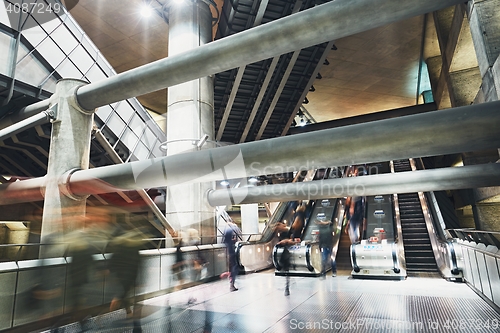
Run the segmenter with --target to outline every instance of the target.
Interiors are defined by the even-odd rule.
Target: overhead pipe
[[[175,230],[167,220],[164,215],[153,200],[147,193],[144,189],[138,189],[137,192],[146,204],[151,210],[161,224],[163,228],[159,228],[155,223],[152,223],[158,230],[164,234],[166,229],[172,237],[175,233]],[[119,164],[125,163],[118,154],[113,148],[109,142],[98,128],[94,128],[94,135],[96,139],[101,145],[113,161],[114,163]]]
[[[334,166],[342,166],[411,158],[452,154],[500,147],[500,135],[498,131],[500,120],[500,101],[472,105],[329,129],[211,149],[128,163],[75,171],[67,181],[69,187],[68,191],[78,196],[155,187],[168,186],[181,183],[192,183],[282,173]],[[33,200],[27,197],[19,198],[5,186],[0,184],[0,204],[6,204],[23,198],[24,202]]]
[[[109,104],[155,91],[178,84],[211,75],[283,54],[376,28],[387,24],[423,14],[461,3],[464,0],[398,0],[336,0],[312,8],[244,31],[218,40],[177,55],[167,57],[139,67],[82,87],[76,92],[77,99],[82,108],[90,110]]]
[[[211,206],[216,206],[265,202],[273,202],[299,200],[313,200],[331,198],[337,198],[353,196],[365,196],[384,195],[398,193],[404,193],[425,192],[441,190],[450,190],[494,186],[500,185],[500,163],[466,166],[403,172],[344,178],[294,183],[244,187],[214,190],[208,193],[208,201]]]
[[[49,109],[51,103],[51,99],[46,99],[27,106],[23,108],[18,112],[8,117],[6,117],[0,120],[0,129],[5,129],[10,126],[28,118],[36,115],[43,111]]]
[[[48,123],[55,118],[55,114],[52,110],[48,110],[34,115],[30,117],[5,128],[0,130],[0,141],[4,140],[13,136],[14,135],[34,126],[40,125]]]

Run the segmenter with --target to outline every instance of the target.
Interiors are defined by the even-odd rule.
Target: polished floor
[[[336,277],[329,276],[325,279],[305,277],[291,277],[290,296],[284,296],[285,277],[274,276],[273,270],[239,277],[237,281],[238,291],[230,293],[228,280],[221,280],[178,291],[167,295],[148,300],[143,303],[141,325],[143,332],[336,332],[500,332],[500,314],[465,284],[446,281],[436,276],[410,277],[403,281],[360,280],[351,278],[347,272]],[[88,332],[132,332],[132,322],[126,320],[124,311],[93,318],[88,322]],[[63,332],[78,332],[77,323],[65,327]]]

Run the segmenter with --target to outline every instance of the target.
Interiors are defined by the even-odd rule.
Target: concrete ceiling
[[[307,95],[308,104],[303,105],[316,121],[320,122],[408,106],[415,105],[418,77],[418,66],[422,41],[423,16],[419,16],[335,41],[337,50],[331,50],[327,58],[329,65],[324,65],[320,72],[322,79],[316,79],[313,85],[315,90]],[[142,0],[81,0],[70,12],[113,67],[119,73],[168,56],[168,25],[158,14],[145,19],[139,14]],[[137,97],[145,107],[161,115],[166,112],[166,89]],[[220,10],[224,0],[217,0]]]

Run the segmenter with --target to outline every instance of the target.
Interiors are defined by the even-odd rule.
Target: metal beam
[[[247,177],[253,175],[277,174],[295,171],[334,166],[342,166],[418,157],[442,155],[496,148],[500,147],[500,134],[497,127],[500,122],[500,101],[431,112],[294,135],[257,141],[142,161],[78,171],[74,172],[69,180],[71,192],[77,195],[94,194],[173,185],[181,183],[190,183]],[[10,189],[25,190],[34,183],[28,180],[29,184],[24,186],[21,181],[5,186],[0,184],[0,204],[8,204],[20,199]],[[25,195],[20,202],[35,200]]]
[[[369,196],[399,193],[427,192],[441,190],[452,190],[500,185],[500,164],[489,164],[435,169],[373,175],[368,176],[343,178],[306,182],[247,187],[228,189],[215,190],[208,193],[208,203],[213,206],[267,202],[290,201],[295,200],[337,198],[352,196]]]
[[[94,110],[95,108],[162,89],[171,86],[203,77],[307,47],[340,38],[450,6],[463,2],[463,0],[396,0],[336,0],[312,8],[218,40],[199,47],[191,51],[168,57],[79,88],[76,94],[79,103],[85,110]]]

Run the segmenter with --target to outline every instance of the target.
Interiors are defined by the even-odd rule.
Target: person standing
[[[228,259],[228,263],[230,275],[230,291],[236,291],[239,289],[235,287],[235,282],[238,271],[238,265],[236,259],[236,251],[235,247],[237,240],[238,236],[241,232],[237,225],[230,221],[227,225],[224,231],[224,237],[223,241],[226,246],[226,248]]]
[[[352,244],[356,244],[360,242],[361,238],[362,227],[365,216],[364,217],[365,207],[365,197],[358,196],[349,198],[349,218],[345,229],[349,236]]]
[[[319,218],[315,221],[319,228],[319,246],[321,253],[321,276],[324,278],[326,274],[326,269],[328,260],[332,260],[331,261],[332,276],[336,277],[336,260],[332,257],[333,235],[332,224],[330,220],[325,220],[325,218]]]

